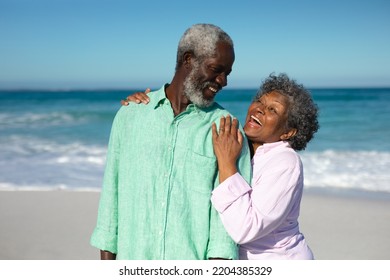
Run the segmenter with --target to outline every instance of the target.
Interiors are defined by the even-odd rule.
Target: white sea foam
[[[369,191],[377,191],[390,192],[390,152],[366,151],[341,151],[327,150],[329,151],[301,153],[301,157],[304,165],[305,175],[305,184],[306,188],[315,187],[325,188],[358,189]]]
[[[37,138],[23,138],[15,135],[12,140],[5,145],[0,145],[0,153],[2,156],[0,159],[0,189],[13,189],[18,188],[22,189],[38,187],[40,189],[50,188],[55,189],[87,189],[100,188],[103,176],[106,153],[106,146],[93,145],[89,145],[79,142],[61,144],[54,141]]]
[[[4,183],[0,182],[0,191],[54,191],[52,190],[59,191],[67,191],[88,192],[98,192],[102,189],[94,187],[81,187],[75,188],[66,186],[65,184],[53,185],[43,185],[45,184],[34,185],[28,184],[30,185],[20,185],[16,184]]]

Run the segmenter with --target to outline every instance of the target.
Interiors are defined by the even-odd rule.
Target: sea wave
[[[52,161],[62,163],[71,161],[77,163],[88,162],[92,162],[100,164],[104,164],[104,159],[103,157],[106,153],[106,146],[103,146],[95,144],[88,144],[77,141],[66,143],[60,143],[54,140],[50,140],[49,138],[36,137],[32,136],[12,135],[0,140],[0,151],[3,157],[8,159],[20,159],[27,156],[32,157],[45,157],[52,160]]]
[[[88,117],[84,115],[73,114],[64,112],[56,112],[36,113],[29,112],[25,113],[21,113],[17,114],[11,113],[0,113],[0,125],[4,128],[13,128],[32,127],[55,126],[67,124],[71,124],[84,123],[88,121]]]
[[[81,142],[60,143],[49,139],[34,137],[11,136],[0,140],[0,189],[50,188],[55,189],[99,189],[102,183],[106,158],[107,145],[90,144]],[[384,151],[360,151],[327,150],[323,151],[305,151],[300,153],[304,167],[305,177],[305,188],[313,188],[350,190],[362,190],[374,192],[390,192],[390,152]]]
[[[320,152],[312,152],[302,153],[301,156],[305,172],[305,187],[350,189],[356,189],[370,191],[390,192],[390,153],[380,151],[345,151],[327,150]]]
[[[32,188],[73,189],[98,188],[101,186],[104,169],[106,154],[106,146],[92,145],[79,142],[75,142],[62,144],[54,141],[37,138],[33,138],[13,137],[11,142],[6,145],[0,145],[0,152],[2,156],[0,159],[0,189],[21,189]]]

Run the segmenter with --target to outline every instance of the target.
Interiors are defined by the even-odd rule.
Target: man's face
[[[192,66],[192,70],[186,78],[184,82],[184,93],[189,100],[194,104],[200,107],[208,107],[212,105],[217,92],[227,85],[227,77],[231,72],[235,57],[233,48],[225,43],[218,43],[215,56],[206,58],[201,62],[193,60]]]

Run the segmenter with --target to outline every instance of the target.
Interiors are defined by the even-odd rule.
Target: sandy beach
[[[99,258],[98,250],[89,245],[89,239],[95,224],[100,192],[64,191],[0,191],[0,260],[95,260]],[[363,198],[357,195],[353,197],[306,193],[302,202],[300,223],[301,229],[318,260],[390,260],[390,199],[386,198]]]

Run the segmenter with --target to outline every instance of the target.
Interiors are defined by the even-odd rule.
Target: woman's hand
[[[148,88],[144,91],[146,92],[139,92],[133,93],[133,94],[128,96],[125,100],[121,100],[121,104],[124,106],[126,106],[130,103],[128,102],[133,102],[138,104],[142,103],[144,104],[148,104],[150,100],[147,94],[151,91],[150,88]]]
[[[222,182],[237,172],[236,162],[241,152],[243,144],[243,137],[238,127],[238,119],[232,119],[230,115],[226,117],[222,117],[220,120],[220,125],[218,133],[216,123],[213,123],[212,128],[212,136],[214,151],[218,161],[219,177],[220,182]]]

